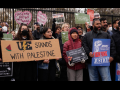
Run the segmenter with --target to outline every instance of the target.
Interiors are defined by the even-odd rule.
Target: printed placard
[[[87,60],[88,58],[88,57],[83,47],[76,49],[67,51],[66,53],[69,61],[71,61],[73,63],[77,63],[81,61],[82,60]]]
[[[9,77],[13,76],[13,63],[11,62],[3,62],[5,63],[1,62],[0,63],[0,77]]]
[[[59,24],[63,24],[65,21],[64,13],[59,13],[55,14],[52,14],[52,17],[56,19],[56,22],[54,23]]]
[[[8,40],[13,40],[13,38],[12,34],[9,34],[3,33],[3,38],[1,39]]]
[[[90,16],[86,14],[82,13],[75,13],[75,24],[85,24],[86,21],[88,24],[90,24]]]
[[[116,63],[116,70],[115,77],[115,81],[120,81],[120,63]]]
[[[66,41],[70,40],[68,38],[68,31],[64,32],[61,32],[62,42],[63,45]]]
[[[94,56],[94,58],[92,58],[92,66],[110,66],[109,57],[110,59],[110,41],[112,40],[108,39],[93,39],[93,43],[92,52]]]

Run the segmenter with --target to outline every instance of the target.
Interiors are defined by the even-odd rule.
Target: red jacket
[[[68,63],[68,58],[66,54],[66,50],[67,51],[80,48],[81,46],[81,42],[79,40],[79,35],[78,37],[75,41],[74,43],[73,40],[70,34],[70,32],[72,29],[76,29],[77,30],[75,27],[73,28],[71,28],[68,33],[69,40],[68,41],[64,43],[63,50],[63,57],[65,60],[67,64],[67,66],[69,69],[78,70],[85,68],[85,64],[79,63],[77,63],[73,66],[69,66]]]

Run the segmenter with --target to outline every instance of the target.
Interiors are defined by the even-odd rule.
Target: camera
[[[43,24],[41,24],[40,27],[40,32],[42,35],[43,31]]]
[[[120,28],[120,22],[119,20],[118,25]]]

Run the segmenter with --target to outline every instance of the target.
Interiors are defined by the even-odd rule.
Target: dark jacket
[[[61,32],[58,36],[60,48],[62,57],[59,61],[59,64],[62,66],[66,66],[66,63],[63,57],[63,45],[65,44],[62,44],[62,39]]]
[[[75,63],[75,65],[74,66],[70,66],[68,65],[68,57],[67,58],[66,51],[73,50],[73,49],[78,49],[78,48],[81,48],[81,42],[79,41],[79,35],[78,38],[73,42],[73,40],[72,37],[71,37],[70,32],[72,29],[75,29],[75,28],[71,28],[68,33],[69,39],[68,41],[64,43],[64,46],[63,46],[63,57],[65,60],[67,64],[67,66],[69,69],[72,69],[72,70],[79,70],[85,68],[85,64],[83,64],[79,62],[79,63]],[[77,29],[76,30],[77,30]]]
[[[36,40],[38,40],[43,36],[40,34],[41,33],[36,30],[34,30],[33,35],[35,39]]]
[[[114,58],[116,54],[116,50],[114,41],[113,40],[109,34],[105,32],[101,31],[100,30],[100,34],[99,32],[98,34],[93,31],[89,31],[91,32],[87,32],[84,37],[82,43],[83,46],[87,54],[89,59],[88,58],[87,63],[89,63],[90,64],[92,59],[93,58],[89,57],[89,53],[92,52],[92,48],[93,40],[94,38],[101,39],[111,39],[110,50],[110,56]]]
[[[108,30],[107,29],[107,33],[111,36],[113,35],[113,32],[112,32]]]
[[[13,62],[13,77],[14,77],[16,81],[37,81],[37,62],[35,61],[29,61],[25,62]],[[17,38],[13,39],[16,40],[20,40]],[[29,39],[24,39],[27,40]]]
[[[112,32],[113,34],[118,32],[119,31],[114,29],[116,28],[113,28]]]
[[[115,43],[116,49],[116,53],[117,53],[115,58],[115,62],[119,62],[120,64],[120,31],[116,31],[119,33],[114,33],[112,36],[113,39]]]
[[[38,64],[38,68],[43,69],[49,69],[51,67],[56,67],[56,61],[57,60],[53,59],[49,61],[51,62],[49,64],[43,63],[44,60],[39,61],[37,62]],[[43,37],[39,39],[41,40],[48,39],[43,36]],[[50,39],[55,39],[52,35],[52,38]]]

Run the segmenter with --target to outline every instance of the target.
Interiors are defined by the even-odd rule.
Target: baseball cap
[[[40,26],[40,25],[37,21],[36,23],[35,21],[34,26],[35,24]]]

